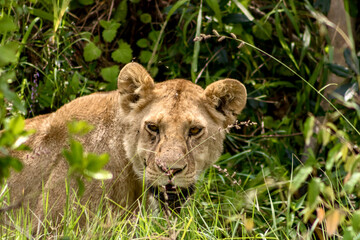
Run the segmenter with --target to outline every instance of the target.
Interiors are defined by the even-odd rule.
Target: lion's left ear
[[[123,67],[119,74],[118,79],[118,90],[121,96],[122,100],[122,104],[121,105],[124,111],[127,112],[131,111],[137,104],[139,102],[147,97],[149,97],[154,87],[154,81],[153,79],[143,66],[137,63],[133,62],[134,63],[129,63]]]
[[[238,114],[242,111],[246,104],[247,94],[245,86],[237,80],[233,79],[224,79],[215,82],[211,84],[205,89],[204,93],[205,97],[216,110],[225,116],[225,126],[232,124],[236,119]]]

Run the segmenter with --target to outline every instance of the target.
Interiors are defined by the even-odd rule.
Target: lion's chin
[[[153,197],[159,202],[160,202],[161,206],[166,209],[167,208],[177,213],[179,213],[181,209],[181,205],[185,202],[194,191],[194,185],[192,185],[187,188],[181,188],[171,184],[167,184],[169,185],[161,186],[151,186],[150,185],[149,190]]]

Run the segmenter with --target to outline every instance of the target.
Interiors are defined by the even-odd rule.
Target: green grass
[[[247,106],[237,120],[254,122],[258,125],[241,126],[226,137],[224,154],[216,165],[205,173],[197,184],[197,191],[178,216],[166,217],[163,212],[153,213],[143,210],[125,219],[108,208],[109,200],[105,198],[97,213],[91,213],[75,199],[69,201],[59,226],[54,226],[50,218],[44,221],[46,232],[31,232],[34,215],[26,208],[18,209],[16,215],[7,209],[8,195],[5,190],[0,193],[0,218],[6,216],[12,219],[11,226],[2,226],[1,239],[51,238],[98,239],[106,238],[141,239],[313,239],[320,234],[326,239],[358,239],[360,235],[359,147],[359,121],[360,117],[359,96],[359,32],[347,36],[343,31],[339,32],[350,46],[344,53],[347,67],[338,65],[333,61],[334,48],[327,33],[327,27],[336,28],[325,18],[328,1],[224,1],[208,0],[197,2],[184,0],[172,5],[150,4],[146,1],[103,1],[99,3],[90,0],[36,1],[1,1],[0,33],[0,117],[3,132],[0,137],[0,182],[10,175],[9,169],[21,170],[21,163],[7,156],[10,148],[22,149],[15,144],[17,139],[24,136],[22,117],[31,117],[54,111],[64,104],[82,95],[116,89],[116,78],[121,66],[133,59],[147,67],[156,81],[175,78],[187,78],[204,87],[221,78],[236,78],[245,84],[248,92]],[[330,74],[336,73],[348,84],[338,90],[336,100],[329,98],[331,108],[323,108],[324,94]],[[357,1],[345,1],[345,6],[352,18],[360,15],[351,9],[359,9]],[[77,224],[79,213],[73,209],[78,208],[87,221],[83,224]],[[214,29],[220,37],[210,37],[197,42],[193,39],[214,34]],[[314,147],[309,147],[309,142],[315,142]]]

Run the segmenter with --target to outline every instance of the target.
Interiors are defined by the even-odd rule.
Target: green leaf
[[[305,144],[308,145],[310,144],[310,141],[313,134],[313,130],[315,122],[315,120],[314,116],[310,116],[310,118],[309,116],[305,122],[304,127],[304,133],[303,131],[305,138]]]
[[[139,58],[141,63],[147,63],[150,59],[152,55],[152,52],[144,50],[140,52],[140,54]]]
[[[4,14],[3,12],[1,17],[0,15],[0,34],[4,34],[8,32],[13,32],[17,30],[17,26],[14,22],[12,17]]]
[[[321,179],[317,178],[313,178],[310,183],[309,185],[307,198],[307,202],[309,209],[314,210],[318,203],[317,199],[320,193],[321,185],[322,184]]]
[[[88,159],[88,164],[86,168],[86,169],[91,172],[97,172],[101,170],[108,162],[109,160],[109,155],[106,153],[100,155],[92,154],[94,153],[89,153],[87,157]]]
[[[313,168],[312,166],[302,166],[298,173],[296,175],[293,179],[292,183],[291,181],[290,190],[291,194],[293,194],[305,181],[310,174],[312,172]]]
[[[265,23],[259,22],[257,24],[252,27],[253,35],[259,39],[264,40],[270,40],[271,38],[272,33],[273,29],[271,24],[268,22],[263,22]]]
[[[275,14],[275,28],[278,35],[278,38],[281,45],[283,49],[284,49],[288,56],[291,60],[296,68],[299,69],[299,67],[296,60],[295,59],[287,43],[290,41],[285,40],[282,29],[283,29],[281,23],[280,24],[280,19],[278,11],[276,11]]]
[[[222,16],[219,5],[218,0],[206,0],[206,2],[214,12],[215,14],[215,16],[219,23],[221,29],[222,27]]]
[[[355,212],[354,212],[352,216],[352,225],[353,229],[357,234],[360,233],[360,212],[359,210]]]
[[[122,0],[116,9],[113,18],[114,20],[120,22],[125,22],[127,14],[128,7],[127,4],[127,0]]]
[[[18,115],[18,116],[12,118],[9,123],[9,129],[14,135],[18,135],[24,131],[25,123],[24,118],[22,116]]]
[[[117,31],[117,30],[120,26],[120,23],[112,22],[114,21],[108,21],[102,20],[101,19],[100,24],[104,29],[102,33],[102,35],[105,41],[108,42],[112,42],[116,35]]]
[[[73,121],[68,124],[68,129],[70,134],[73,134],[82,136],[88,133],[95,128],[91,125],[86,122],[86,121],[81,120],[79,121]]]
[[[20,111],[25,114],[26,113],[26,109],[21,101],[18,96],[18,95],[13,92],[8,88],[8,83],[7,85],[6,79],[0,78],[0,93],[2,93],[6,99],[14,105],[14,107]],[[1,49],[0,51],[1,53]]]
[[[347,78],[352,76],[351,73],[348,68],[345,67],[337,64],[332,63],[328,63],[327,65],[330,71],[337,75],[341,77]]]
[[[350,178],[344,185],[344,189],[348,194],[349,192],[349,194],[353,192],[356,185],[356,184],[360,182],[360,172],[356,172],[352,174]]]
[[[0,67],[6,66],[7,64],[11,63],[15,63],[17,62],[17,58],[16,53],[17,49],[15,49],[13,45],[3,45],[5,46],[0,46]]]
[[[84,182],[80,179],[82,178],[78,177],[76,179],[78,186],[78,190],[77,194],[78,196],[82,196],[83,195],[85,191],[85,187]]]
[[[79,3],[86,6],[89,5],[93,4],[94,2],[94,0],[78,0]]]
[[[108,29],[110,30],[103,30],[102,35],[105,41],[110,43],[111,42],[113,41],[116,35],[117,31],[112,29]]]
[[[146,13],[142,14],[140,16],[141,23],[142,22],[146,24],[151,22],[152,18],[150,14]]]
[[[29,13],[35,15],[33,16],[39,17],[44,20],[48,20],[48,21],[52,22],[54,21],[54,17],[53,14],[51,14],[45,11],[38,9],[29,7],[27,8],[29,12]]]
[[[117,82],[117,78],[119,74],[120,70],[118,65],[115,65],[110,67],[104,68],[102,68],[100,74],[104,80],[110,83]]]
[[[85,170],[84,173],[90,177],[94,179],[101,180],[105,180],[112,179],[113,177],[112,173],[106,170],[102,170],[95,172],[90,172],[92,171]]]
[[[85,46],[84,51],[84,55],[85,61],[89,62],[98,59],[101,55],[101,50],[92,42],[90,42]]]
[[[12,157],[7,157],[9,162],[9,165],[17,171],[19,172],[20,171],[23,169],[23,165],[19,160],[19,159]]]
[[[71,140],[70,143],[70,151],[68,156],[70,156],[67,160],[69,161],[69,165],[71,166],[75,166],[77,165],[82,166],[83,160],[83,148],[81,143],[75,140]]]
[[[331,170],[331,167],[332,169],[334,163],[338,160],[339,160],[342,155],[342,152],[340,150],[343,144],[339,143],[336,145],[329,151],[327,159],[325,165],[326,170]]]
[[[358,75],[360,74],[359,63],[358,59],[356,55],[357,54],[352,54],[350,48],[346,48],[344,51],[344,56],[346,64],[348,65],[350,69],[351,69]]]
[[[139,39],[136,43],[138,47],[139,46],[141,48],[145,48],[149,46],[149,41],[147,39],[143,38]]]
[[[120,41],[119,44],[119,48],[113,52],[111,56],[113,60],[119,63],[129,63],[132,59],[132,50],[129,44],[128,44],[124,42]]]

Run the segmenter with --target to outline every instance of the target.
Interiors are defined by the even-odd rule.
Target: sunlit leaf
[[[325,166],[326,170],[331,170],[331,167],[332,169],[334,163],[338,160],[339,160],[342,155],[342,152],[340,150],[342,146],[342,144],[340,143],[336,145],[329,151]]]
[[[311,116],[307,118],[304,125],[304,133],[303,131],[305,138],[305,144],[308,145],[310,144],[311,137],[313,136],[313,130],[315,122],[315,120],[314,116]]]
[[[356,184],[360,183],[360,172],[357,172],[353,173],[349,179],[344,185],[344,189],[347,193],[351,193],[353,192],[356,185]]]
[[[101,170],[96,172],[92,172],[87,170],[83,171],[90,177],[98,180],[103,180],[112,179],[113,177],[112,173],[108,171],[104,170]]]
[[[310,183],[309,186],[308,191],[307,202],[308,206],[310,209],[314,209],[316,206],[318,202],[317,199],[320,193],[321,184],[322,184],[321,180],[318,178],[313,178]]]
[[[73,121],[68,124],[68,127],[69,133],[77,135],[84,135],[90,132],[94,127],[85,121],[81,121],[83,120],[79,121]]]
[[[17,26],[14,22],[12,17],[3,13],[2,14],[0,17],[0,34],[3,34],[8,32],[12,32],[17,30]]]
[[[313,167],[311,166],[303,166],[296,175],[291,183],[290,188],[290,192],[293,193],[303,184],[312,171],[313,169]]]
[[[359,210],[355,212],[354,212],[352,216],[352,226],[353,228],[356,233],[360,233],[360,212]]]

